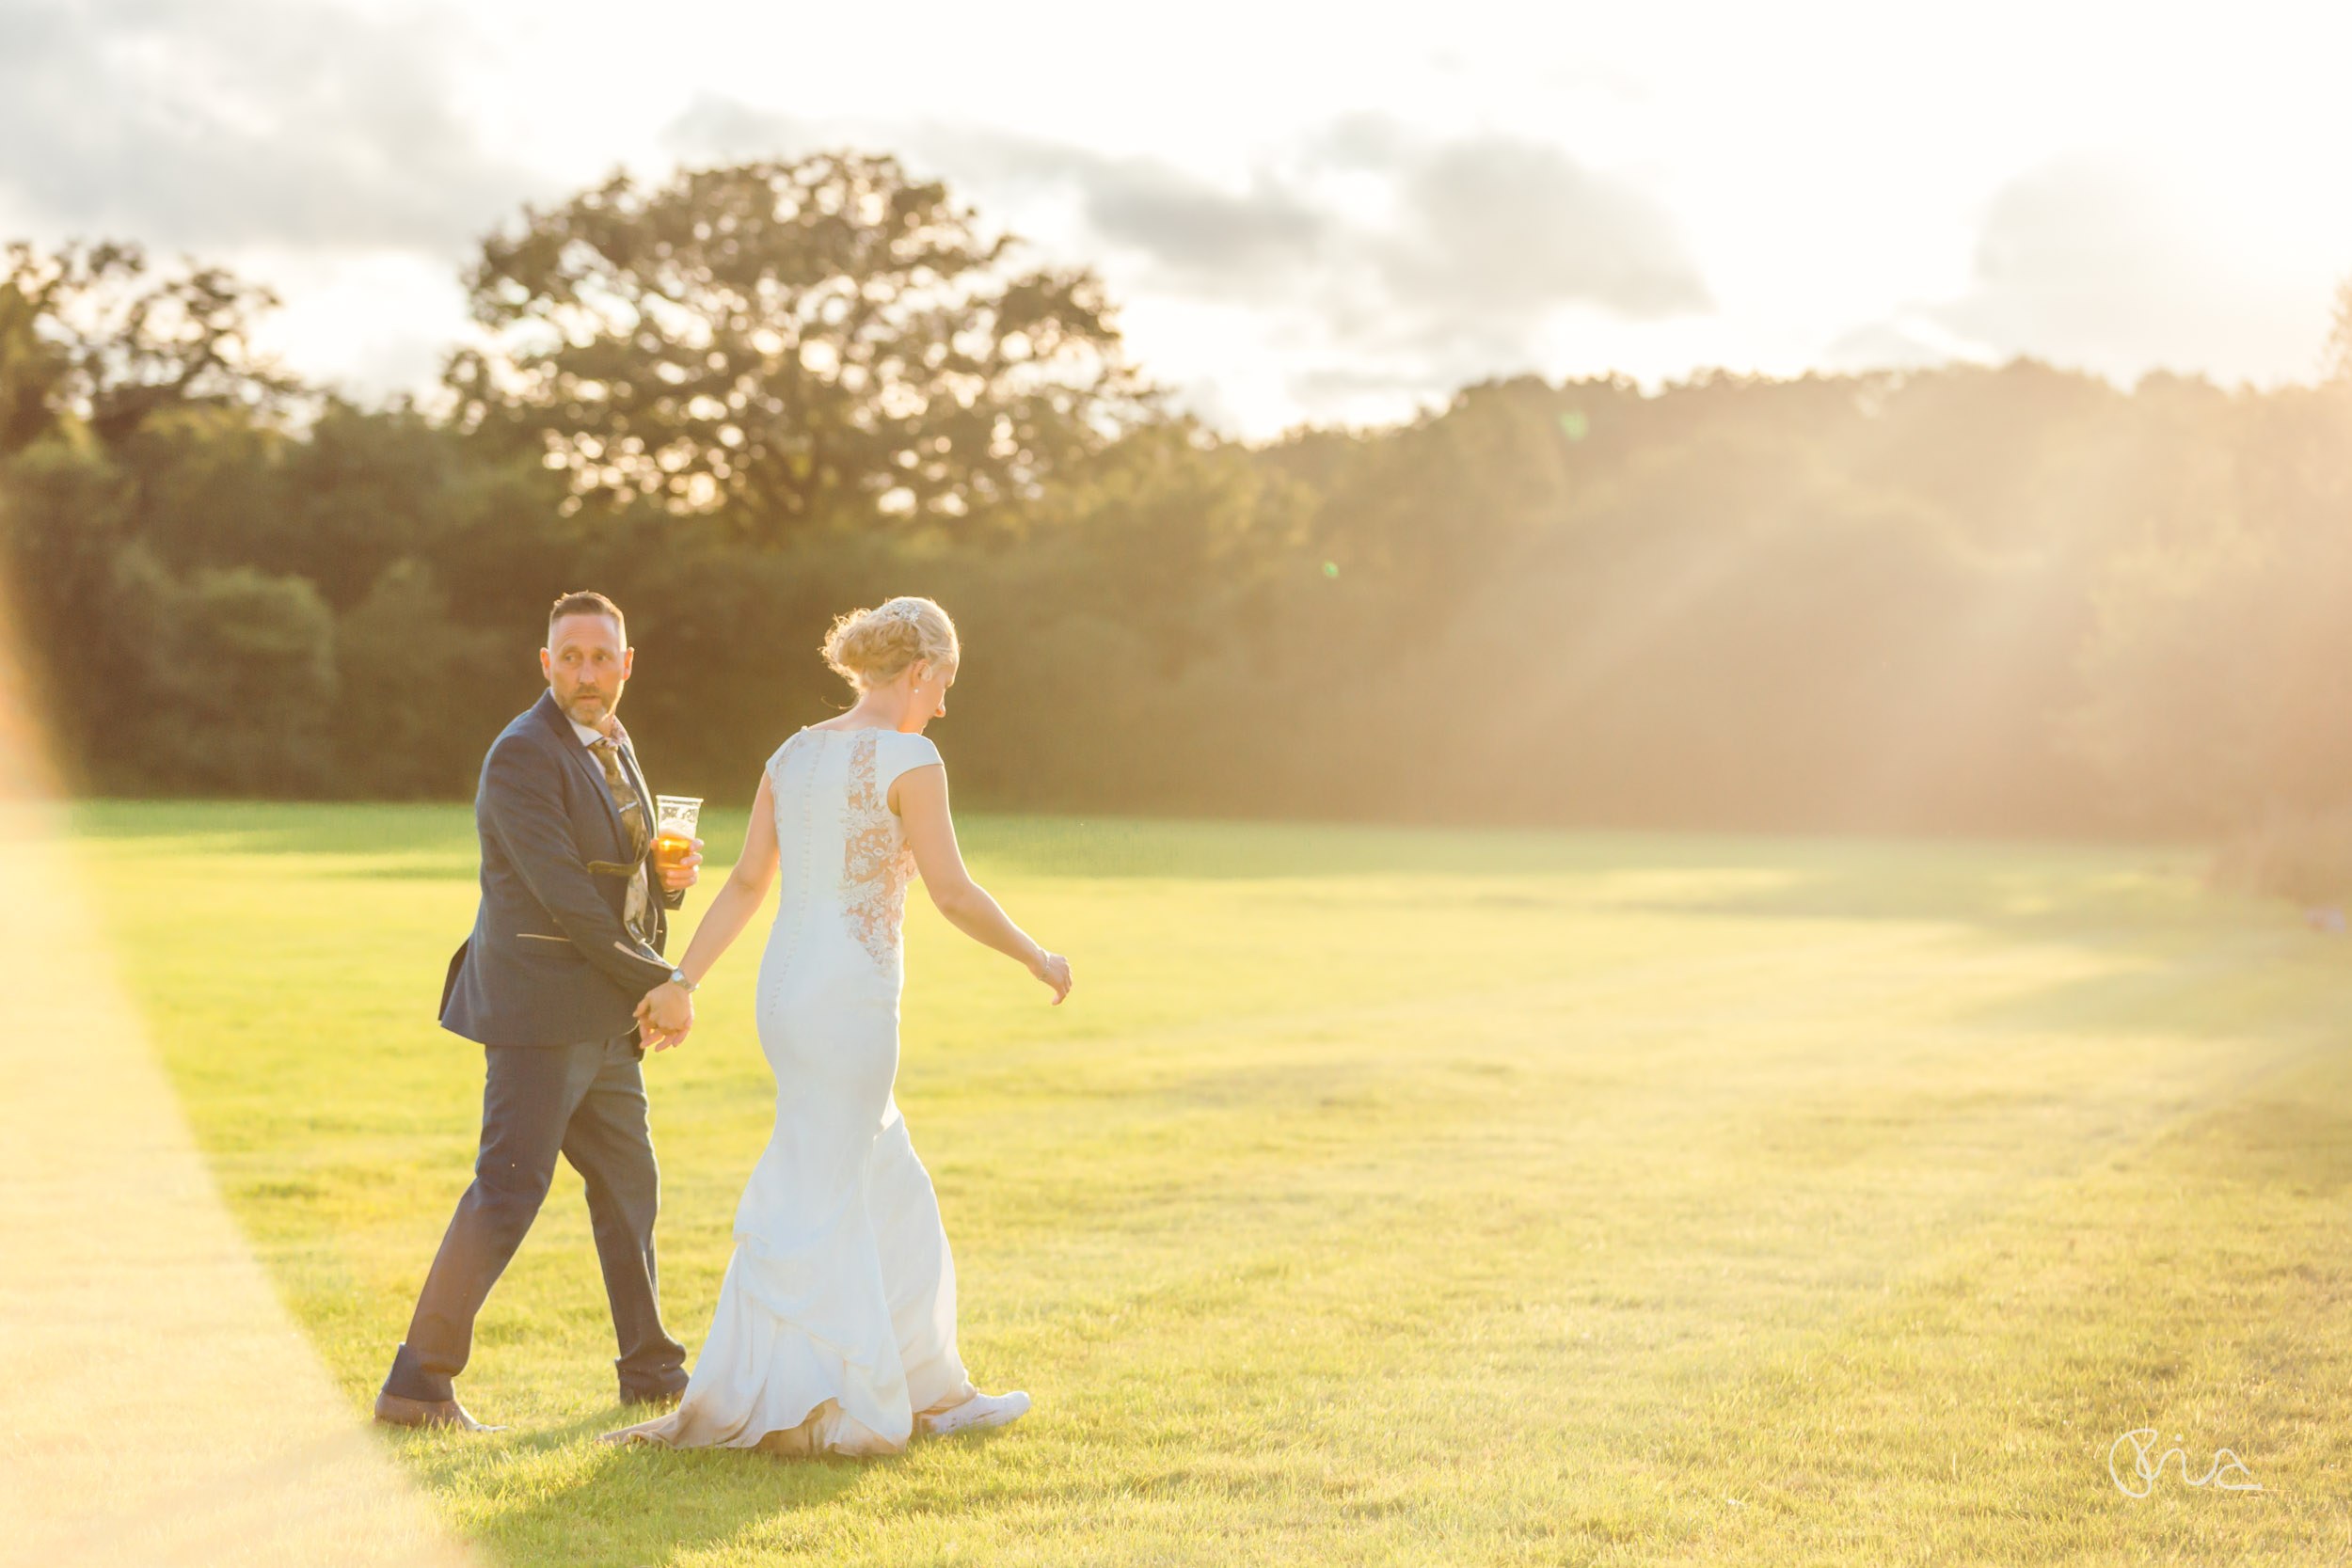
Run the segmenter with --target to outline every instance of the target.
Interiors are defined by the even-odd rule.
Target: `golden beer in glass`
[[[657,796],[657,825],[652,849],[658,870],[666,871],[691,852],[702,803],[702,798]]]

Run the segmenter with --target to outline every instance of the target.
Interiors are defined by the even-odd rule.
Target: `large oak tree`
[[[651,188],[622,175],[487,241],[468,283],[487,344],[454,357],[449,375],[466,423],[541,444],[548,465],[568,470],[578,498],[650,499],[675,512],[719,514],[749,539],[778,543],[830,525],[969,518],[1026,496],[1060,464],[1101,444],[1132,413],[1138,391],[1096,278],[1087,271],[1019,266],[1011,241],[987,235],[942,184],[913,180],[894,159],[838,152],[685,172]]]
[[[215,266],[152,267],[141,246],[128,243],[70,244],[49,252],[19,241],[0,256],[0,454],[21,450],[68,420],[79,420],[109,447],[118,446],[162,410],[195,405],[225,405],[259,412],[278,412],[294,388],[251,348],[254,323],[278,303],[272,292]]]

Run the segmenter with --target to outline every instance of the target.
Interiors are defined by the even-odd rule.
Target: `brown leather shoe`
[[[487,1433],[507,1430],[502,1426],[490,1426],[478,1422],[453,1399],[439,1401],[421,1401],[383,1392],[378,1395],[373,1411],[373,1418],[377,1423],[410,1428],[425,1427],[445,1428],[471,1433]]]

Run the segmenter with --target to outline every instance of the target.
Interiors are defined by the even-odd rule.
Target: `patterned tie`
[[[644,802],[621,762],[619,743],[610,737],[602,737],[589,746],[602,767],[609,792],[628,832],[632,863],[642,863],[650,836]],[[650,943],[653,932],[644,875],[639,870],[631,873],[625,900],[624,921],[632,935]]]
[[[590,747],[602,767],[609,792],[628,833],[632,859],[643,857],[649,835],[642,801],[621,761],[618,743],[610,737],[601,737]]]

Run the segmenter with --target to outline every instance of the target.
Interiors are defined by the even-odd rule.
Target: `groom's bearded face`
[[[557,704],[574,722],[598,728],[616,706],[633,661],[633,651],[623,645],[621,630],[611,618],[601,614],[580,614],[564,616],[551,625],[547,646],[542,653],[542,666]]]

